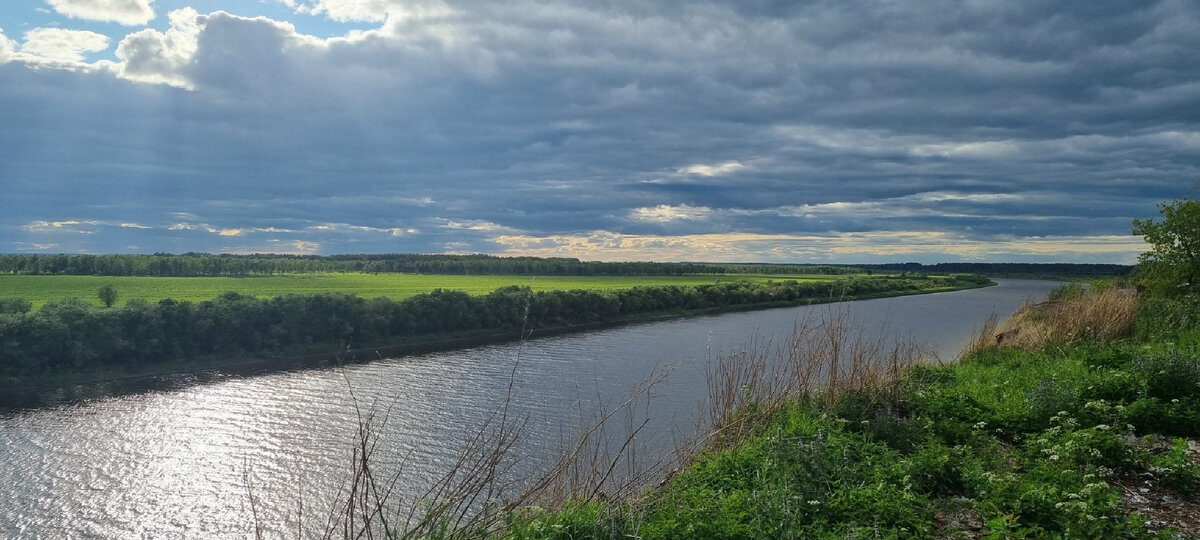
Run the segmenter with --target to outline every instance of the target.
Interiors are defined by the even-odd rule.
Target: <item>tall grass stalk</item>
[[[832,405],[840,396],[852,391],[867,391],[885,400],[893,396],[896,388],[890,384],[906,368],[922,361],[924,356],[918,347],[903,340],[891,342],[883,337],[870,338],[850,320],[846,311],[830,310],[824,317],[808,316],[797,322],[788,341],[778,347],[767,341],[712,361],[707,370],[708,390],[707,407],[697,429],[698,436],[688,451],[693,456],[698,448],[719,449],[737,446],[746,436],[756,433],[767,420],[796,401],[815,398],[819,394],[827,406]]]

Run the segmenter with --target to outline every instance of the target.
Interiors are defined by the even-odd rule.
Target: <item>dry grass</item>
[[[789,340],[778,348],[767,341],[713,361],[708,368],[708,406],[697,430],[699,436],[683,453],[684,464],[701,448],[717,449],[734,447],[757,430],[776,413],[800,399],[810,398],[818,394],[830,405],[847,392],[865,391],[883,401],[893,398],[898,389],[893,383],[904,369],[922,361],[923,355],[918,348],[904,341],[889,342],[883,338],[870,338],[847,318],[846,312],[830,310],[824,318],[809,317],[798,322]]]
[[[1131,291],[1110,287],[1068,298],[1025,304],[999,328],[988,324],[964,350],[964,355],[992,346],[1015,347],[1030,350],[1040,349],[1053,344],[1070,343],[1085,339],[1106,342],[1129,338],[1133,335],[1134,322],[1140,303],[1139,297]]]

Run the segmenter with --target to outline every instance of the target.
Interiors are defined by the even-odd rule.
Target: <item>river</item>
[[[156,379],[135,391],[107,384],[47,390],[38,396],[40,406],[0,408],[0,536],[12,538],[243,538],[253,535],[255,518],[269,531],[320,530],[335,499],[345,489],[359,415],[374,413],[379,440],[376,462],[400,474],[397,494],[410,500],[449,466],[467,436],[507,400],[510,417],[527,422],[516,468],[523,473],[543,468],[575,426],[623,397],[633,385],[664,369],[671,369],[644,408],[650,422],[639,435],[639,443],[650,449],[667,448],[690,431],[706,390],[705,365],[711,359],[757,342],[785,340],[799,320],[840,313],[868,334],[901,336],[925,347],[937,359],[950,362],[990,313],[1005,318],[1025,300],[1041,300],[1057,282],[997,279],[999,286],[965,291],[666,320],[576,334],[532,338],[526,341],[379,360],[367,363],[250,375],[215,372]]]

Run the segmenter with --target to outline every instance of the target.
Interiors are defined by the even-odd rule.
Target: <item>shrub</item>
[[[1157,398],[1142,398],[1128,405],[1125,410],[1126,417],[1139,433],[1157,433],[1174,436],[1193,436],[1200,435],[1200,399],[1193,398],[1181,400],[1177,399],[1165,402]]]
[[[1131,402],[1137,399],[1140,393],[1140,381],[1136,375],[1127,371],[1115,369],[1097,369],[1087,375],[1080,385],[1080,397],[1085,400],[1103,400],[1115,402]]]
[[[0,298],[0,314],[20,314],[29,312],[32,308],[32,302],[26,298],[16,297],[10,297],[8,298]]]
[[[1054,379],[1043,379],[1035,387],[1031,388],[1027,399],[1028,409],[1028,428],[1033,429],[1044,426],[1061,412],[1074,412],[1077,406],[1078,398],[1073,388]]]
[[[1172,449],[1167,453],[1155,459],[1151,470],[1164,485],[1183,493],[1192,493],[1200,486],[1200,468],[1190,456],[1187,439],[1177,438],[1173,442]]]
[[[1171,340],[1181,334],[1200,330],[1200,297],[1190,295],[1173,298],[1146,298],[1140,308],[1136,319],[1135,332],[1139,339],[1147,341],[1156,341]]]
[[[1083,296],[1085,292],[1083,285],[1077,282],[1065,283],[1060,285],[1048,293],[1048,300],[1054,301],[1075,299]]]
[[[1200,361],[1192,357],[1182,355],[1176,351],[1139,356],[1134,359],[1132,367],[1134,372],[1145,377],[1145,390],[1147,397],[1156,398],[1166,401],[1200,396]]]
[[[919,492],[941,497],[965,495],[967,491],[964,475],[965,462],[967,461],[967,450],[963,446],[949,447],[934,440],[929,442],[911,457],[908,473],[913,489]]]

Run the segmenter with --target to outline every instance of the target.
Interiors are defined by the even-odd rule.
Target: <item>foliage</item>
[[[1182,334],[1193,333],[1200,333],[1200,296],[1192,295],[1185,295],[1170,298],[1156,297],[1144,298],[1136,320],[1135,334],[1149,341],[1172,341]]]
[[[0,380],[101,369],[134,369],[166,362],[251,355],[278,355],[384,345],[408,338],[460,332],[515,332],[521,329],[611,322],[655,314],[789,304],[908,293],[954,286],[956,280],[875,278],[828,281],[733,281],[692,286],[637,287],[607,290],[542,290],[516,286],[503,287],[485,295],[473,296],[461,291],[437,289],[397,301],[336,293],[280,296],[264,299],[232,292],[198,303],[161,299],[158,303],[131,302],[121,308],[97,311],[79,298],[50,302],[34,313],[0,316]]]
[[[31,310],[33,304],[29,299],[22,297],[0,297],[0,314],[16,314],[25,313]]]
[[[1200,467],[1190,455],[1188,441],[1183,438],[1175,438],[1172,442],[1170,450],[1166,453],[1154,459],[1151,470],[1162,483],[1182,493],[1191,493],[1200,488]]]
[[[1143,236],[1151,249],[1140,255],[1136,275],[1141,285],[1156,295],[1168,295],[1200,291],[1200,219],[1200,200],[1191,197],[1158,204],[1162,219],[1156,222],[1153,218],[1133,220],[1133,234]]]
[[[103,303],[105,307],[112,307],[118,297],[118,291],[114,285],[110,284],[105,284],[98,289],[97,294],[98,299]]]
[[[1052,301],[1076,299],[1083,296],[1085,291],[1083,285],[1077,282],[1062,284],[1051,291],[1048,295],[1048,300]]]
[[[1011,277],[1031,279],[1071,279],[1120,278],[1126,276],[1132,270],[1132,266],[1113,264],[1038,263],[976,263],[964,262],[927,265],[913,263],[894,263],[857,266],[862,270],[867,271],[897,272],[902,271],[936,274],[959,273],[968,273],[994,277]]]
[[[1176,350],[1141,354],[1131,362],[1133,370],[1144,382],[1145,396],[1166,401],[1191,398],[1200,398],[1200,362],[1196,358],[1185,355]]]

